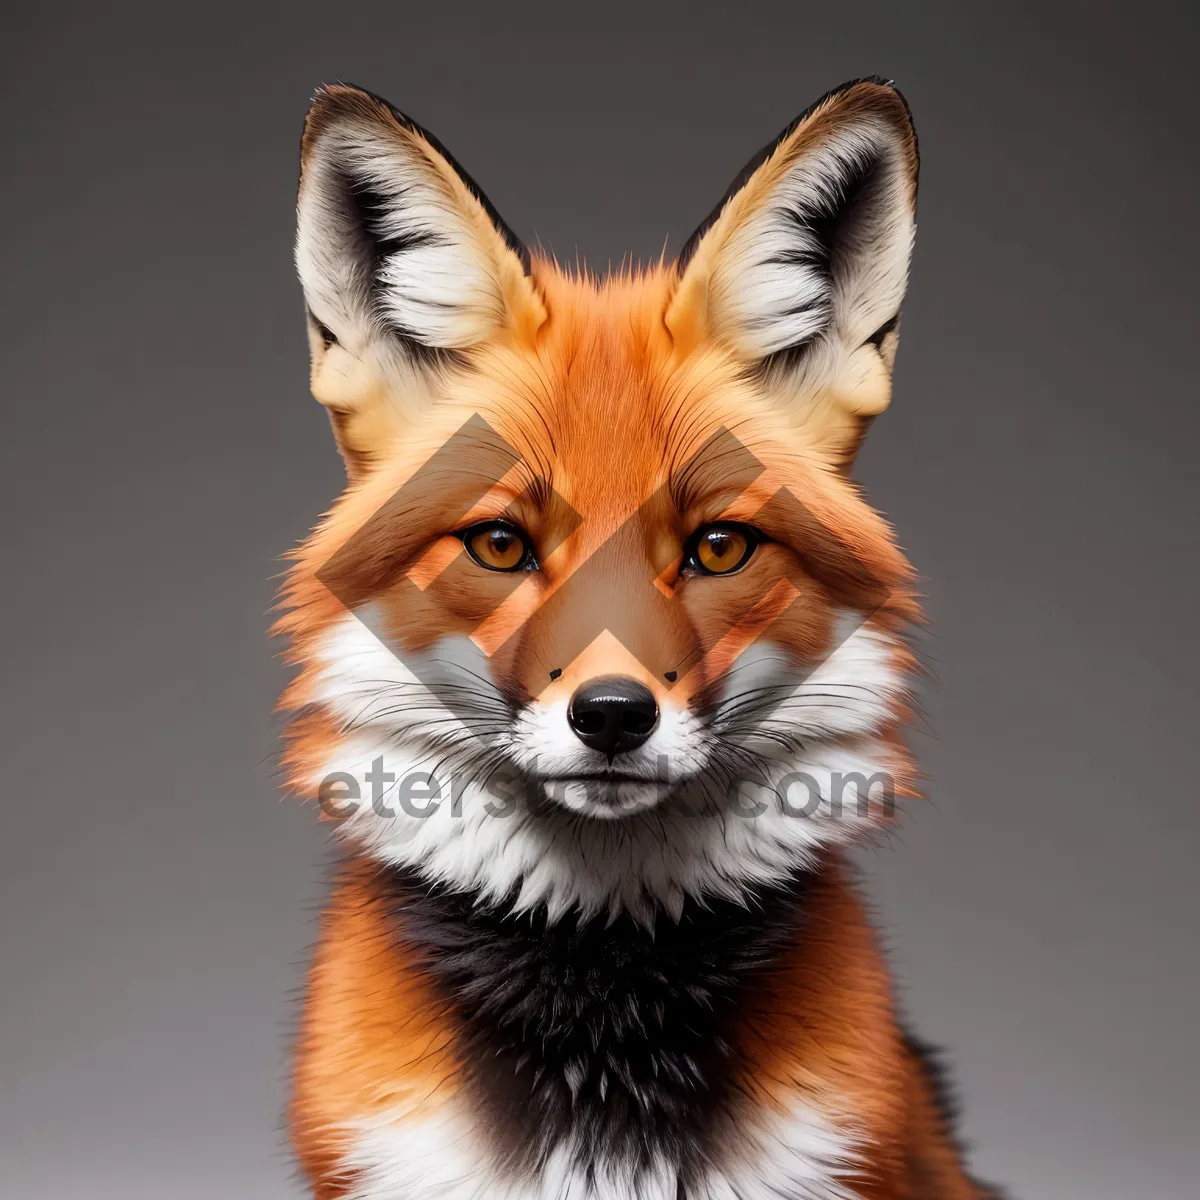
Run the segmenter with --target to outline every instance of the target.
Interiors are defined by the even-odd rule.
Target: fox
[[[446,147],[396,107],[355,85],[330,83],[316,91],[302,134],[295,259],[305,301],[313,396],[328,412],[347,487],[289,560],[276,630],[288,639],[286,788],[317,805],[340,849],[293,1044],[289,1130],[298,1165],[316,1200],[980,1200],[1000,1194],[970,1174],[938,1055],[910,1033],[850,855],[892,828],[922,783],[909,741],[920,669],[912,635],[922,619],[915,575],[886,519],[869,505],[851,470],[868,427],[888,406],[915,227],[919,148],[907,102],[889,79],[846,82],[809,107],[751,160],[675,258],[594,274],[526,247]]]

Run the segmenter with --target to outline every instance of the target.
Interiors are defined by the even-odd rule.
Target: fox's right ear
[[[313,395],[328,409],[349,472],[356,475],[380,457],[416,414],[435,403],[443,374],[479,344],[498,337],[530,337],[545,318],[545,309],[529,277],[529,254],[473,181],[431,135],[382,100],[355,87],[338,84],[320,88],[309,111],[303,134],[297,220],[296,261],[308,309]]]
[[[717,208],[683,248],[678,261],[679,281],[664,319],[681,354],[709,340],[726,346],[797,426],[805,426],[814,449],[840,468],[848,467],[868,423],[889,403],[899,318],[914,235],[918,165],[917,142],[907,104],[891,83],[875,78],[849,82],[818,101],[748,163]]]

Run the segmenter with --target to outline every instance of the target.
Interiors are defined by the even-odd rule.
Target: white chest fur
[[[543,1169],[534,1175],[505,1176],[490,1157],[483,1132],[456,1104],[447,1104],[435,1116],[418,1118],[403,1115],[355,1126],[343,1166],[355,1180],[351,1200],[678,1200],[683,1194],[676,1170],[667,1164],[635,1173],[627,1164],[602,1159],[584,1163],[569,1145],[561,1145],[551,1152]],[[855,1200],[856,1193],[844,1182],[856,1164],[856,1141],[813,1109],[797,1103],[788,1113],[763,1115],[747,1122],[712,1147],[712,1165],[687,1187],[686,1200]]]

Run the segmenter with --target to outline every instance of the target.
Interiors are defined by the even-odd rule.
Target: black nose
[[[572,697],[568,710],[568,720],[574,732],[584,744],[605,754],[611,759],[616,755],[636,748],[645,742],[653,731],[658,719],[658,707],[651,691],[635,679],[622,676],[609,676],[591,680],[579,688]]]

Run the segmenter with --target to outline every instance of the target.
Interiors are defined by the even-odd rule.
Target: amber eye
[[[490,570],[505,572],[515,571],[527,566],[533,561],[532,551],[525,534],[513,524],[501,521],[492,521],[471,527],[460,535],[468,553],[475,562]]]
[[[702,574],[715,575],[726,575],[738,570],[751,558],[761,538],[756,531],[748,527],[734,524],[716,524],[703,527],[694,534],[684,561]]]

